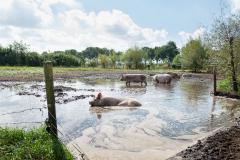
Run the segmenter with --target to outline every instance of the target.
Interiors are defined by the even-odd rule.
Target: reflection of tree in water
[[[183,80],[185,81],[179,81],[179,86],[181,91],[183,95],[183,98],[186,98],[190,105],[191,103],[193,107],[194,106],[198,105],[198,101],[200,100],[204,100],[203,97],[204,99],[204,95],[208,95],[210,96],[209,84],[205,82],[201,82],[197,80],[193,80],[189,81]],[[207,99],[205,100],[206,101],[207,101]]]
[[[210,124],[209,129],[212,130],[213,130],[214,126],[215,117],[214,112],[216,108],[216,98],[217,97],[213,96],[212,103],[211,113],[210,120]]]
[[[234,120],[235,117],[239,116],[240,108],[240,102],[238,101],[234,101],[229,99],[225,99],[225,100],[219,102],[223,104],[221,105],[224,110],[225,108],[227,112],[225,113],[228,115],[230,116],[228,117],[232,119],[230,120]]]
[[[235,118],[239,116],[240,108],[240,103],[239,101],[235,101],[228,99],[220,99],[217,97],[213,96],[213,100],[212,104],[210,120],[208,121],[210,122],[208,130],[209,129],[210,131],[214,130],[214,128],[223,124],[224,123],[228,122],[232,122]],[[220,103],[222,107],[222,109],[225,109],[226,111],[227,112],[223,112],[220,116],[215,115],[214,113],[216,109],[217,103]]]
[[[168,84],[155,83],[154,85],[157,91],[158,90],[163,90],[172,91],[174,87],[174,85],[172,83]]]

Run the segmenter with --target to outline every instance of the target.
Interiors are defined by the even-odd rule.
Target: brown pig
[[[103,97],[101,93],[98,93],[97,97],[92,101],[91,101],[88,103],[92,106],[98,107],[109,106],[122,106],[131,107],[135,107],[142,106],[140,105],[142,104],[137,101],[133,99],[127,98],[123,98],[107,97]]]
[[[126,81],[126,86],[130,86],[130,82],[140,83],[139,82],[141,83],[141,87],[143,82],[145,85],[146,86],[147,86],[146,77],[146,75],[142,74],[123,74],[120,80],[122,81]]]

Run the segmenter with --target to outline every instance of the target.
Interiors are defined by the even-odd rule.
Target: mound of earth
[[[236,125],[224,130],[219,131],[213,135],[208,137],[202,141],[200,140],[194,145],[182,151],[175,156],[176,157],[169,158],[169,160],[217,160],[240,160],[240,123],[238,120],[237,125]]]

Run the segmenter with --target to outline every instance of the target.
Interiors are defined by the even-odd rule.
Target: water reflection
[[[135,85],[127,86],[124,85],[120,86],[120,88],[121,92],[125,94],[136,95],[142,95],[146,94],[147,90],[146,86]]]
[[[189,103],[193,105],[191,106],[198,106],[199,102],[202,101],[207,101],[208,97],[210,96],[211,86],[212,83],[203,83],[196,81],[192,81],[182,80],[177,83],[179,83],[179,87],[181,91],[182,97],[186,99],[188,102]]]
[[[184,80],[174,81],[170,84],[163,84],[155,85],[151,82],[148,82],[148,86],[142,86],[137,85],[126,87],[124,83],[119,81],[90,79],[71,82],[60,81],[55,83],[78,89],[74,92],[66,92],[70,95],[79,95],[96,94],[100,91],[104,96],[125,97],[129,97],[134,98],[141,102],[142,106],[138,108],[114,107],[103,108],[91,107],[89,105],[90,98],[83,99],[65,104],[56,105],[58,121],[66,131],[66,134],[71,135],[75,140],[92,159],[98,159],[100,156],[103,159],[111,159],[112,155],[116,155],[117,159],[157,159],[163,155],[168,156],[177,152],[176,146],[184,147],[189,145],[197,139],[202,138],[217,128],[231,125],[234,117],[238,116],[240,108],[240,102],[209,96],[212,89],[212,82],[207,80],[202,81]],[[46,103],[43,96],[38,98],[33,96],[20,96],[16,95],[20,90],[24,90],[32,84],[24,84],[14,88],[6,88],[0,91],[0,114],[12,111],[25,109],[29,107],[37,107],[42,106]],[[11,122],[33,120],[45,120],[48,112],[40,113],[36,109],[36,112],[27,112],[19,116],[15,115],[7,116],[0,116],[0,122]],[[39,91],[40,95],[44,95],[43,91]],[[7,99],[6,95],[14,95]]]
[[[91,114],[95,114],[99,120],[100,119],[101,119],[103,115],[110,112],[123,111],[123,110],[128,111],[133,111],[138,109],[134,107],[122,107],[114,106],[112,107],[90,107],[89,110]]]
[[[167,84],[155,83],[154,82],[155,89],[158,90],[164,90],[171,91],[174,87],[174,83]]]
[[[212,130],[214,126],[213,123],[214,125],[214,116],[215,118],[214,112],[216,108],[216,99],[215,95],[212,99],[212,106],[211,110],[210,123],[210,127],[208,127]]]

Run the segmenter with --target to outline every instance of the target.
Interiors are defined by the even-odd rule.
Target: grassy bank
[[[227,79],[226,79],[218,81],[217,86],[217,90],[221,92],[228,93],[233,93],[232,87],[232,83],[230,79],[231,78]],[[239,90],[237,94],[240,95],[240,76],[238,79],[238,88]]]
[[[49,134],[45,131],[44,127],[40,127],[39,129],[34,129],[29,131],[25,131],[21,129],[1,128],[0,129],[0,159],[3,160],[13,159],[18,160],[36,159],[49,160],[58,160],[65,159],[69,160],[73,159],[72,155],[70,153],[66,148],[66,147],[59,142],[56,138],[54,138]]]
[[[53,68],[55,78],[74,78],[83,76],[86,74],[107,73],[153,73],[174,72],[180,72],[183,70],[166,69],[146,70],[137,70],[117,69],[110,69],[98,68],[94,68],[66,67],[54,67],[54,70]],[[0,66],[0,80],[3,81],[10,81],[8,80],[15,81],[28,81],[35,80],[39,81],[43,80],[43,67],[16,67]]]

